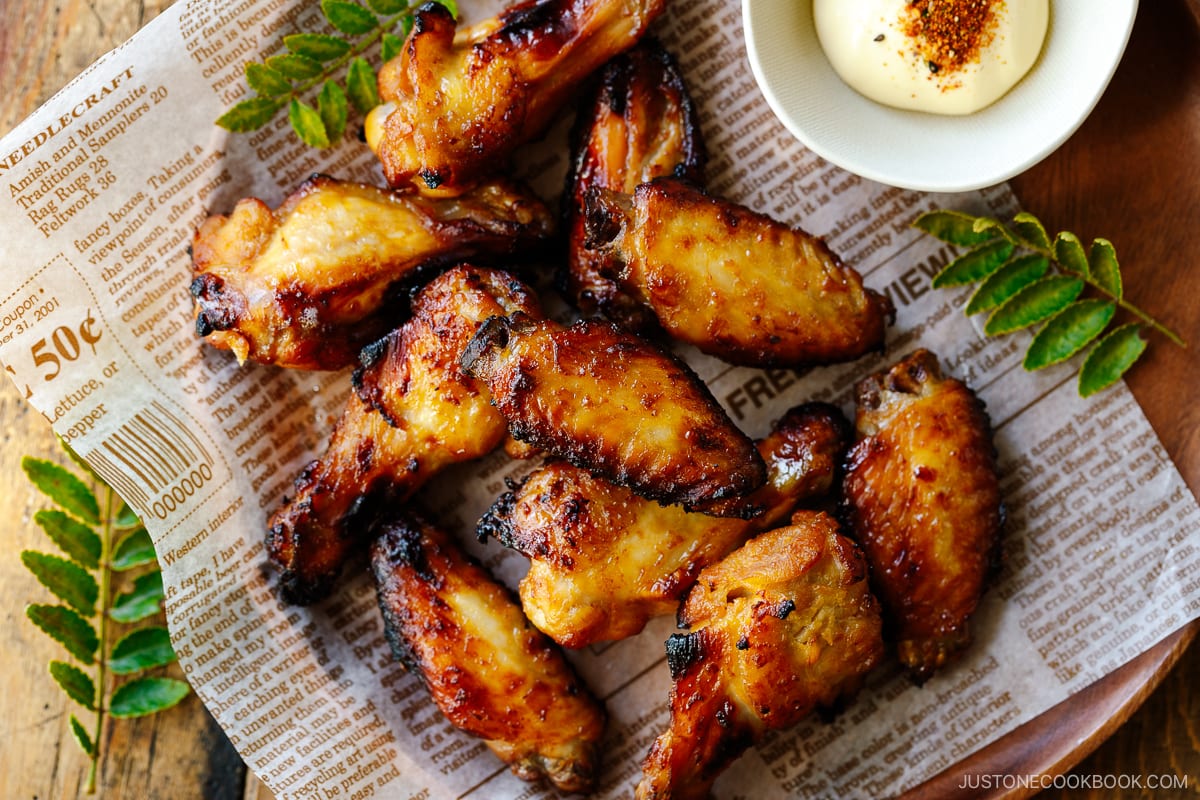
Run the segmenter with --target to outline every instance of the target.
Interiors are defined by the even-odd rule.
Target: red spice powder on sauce
[[[960,70],[965,66],[979,60],[980,52],[990,44],[996,32],[996,17],[994,7],[1002,4],[1002,0],[910,0],[902,24],[906,35],[912,39],[932,73],[942,75]]]

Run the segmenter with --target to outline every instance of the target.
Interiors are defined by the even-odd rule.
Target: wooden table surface
[[[1157,340],[1128,381],[1194,495],[1200,493],[1200,382],[1200,86],[1200,31],[1197,0],[1149,0],[1141,5],[1130,46],[1109,90],[1087,123],[1061,150],[1012,182],[1024,205],[1054,229],[1071,229],[1086,238],[1103,235],[1117,242],[1130,299],[1159,313],[1193,345],[1186,352]],[[30,519],[43,504],[18,467],[23,454],[59,459],[58,447],[45,420],[23,401],[10,381],[0,379],[0,519],[7,520],[5,557],[0,558],[0,605],[5,611],[0,638],[7,665],[0,680],[0,712],[4,736],[0,797],[45,800],[81,795],[87,763],[70,738],[67,719],[72,708],[45,671],[48,660],[59,657],[57,646],[24,619],[23,605],[43,595],[34,578],[21,565],[17,555],[25,547],[44,547],[44,537]],[[0,131],[5,133],[99,55],[124,41],[171,2],[118,0],[3,0],[0,10]],[[175,710],[149,718],[110,725],[104,736],[108,755],[99,781],[102,795],[116,798],[193,798],[269,800],[270,795],[249,773],[202,705],[193,695]],[[1187,791],[1047,790],[1038,799],[1070,798],[1200,797],[1200,644],[1187,649],[1173,669],[1126,722],[1073,769],[1075,776],[1187,775]]]

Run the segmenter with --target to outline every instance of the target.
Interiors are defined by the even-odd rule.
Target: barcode
[[[186,503],[213,475],[213,457],[200,439],[160,402],[154,401],[111,434],[87,458],[93,468],[141,517],[152,516],[161,520]]]

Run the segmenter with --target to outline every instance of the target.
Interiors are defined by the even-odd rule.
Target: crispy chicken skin
[[[212,215],[197,229],[192,246],[194,278],[191,285],[198,334],[214,346],[233,351],[240,362],[251,361],[305,369],[337,369],[352,364],[362,348],[399,324],[394,311],[399,288],[420,269],[442,267],[477,255],[514,253],[546,239],[553,231],[552,215],[538,199],[508,183],[490,183],[456,200],[429,200],[318,175],[307,180],[274,211],[256,197],[241,200],[230,216]]]
[[[620,639],[640,632],[651,617],[675,612],[681,597],[694,582],[700,570],[718,561],[753,535],[778,523],[801,501],[824,495],[832,487],[850,438],[850,426],[834,406],[812,403],[791,409],[757,446],[768,468],[768,483],[741,502],[761,512],[751,519],[724,519],[656,504],[560,460],[551,462],[529,476],[520,487],[503,495],[484,516],[477,529],[482,540],[491,534],[506,546],[521,551],[533,561],[519,588],[522,606],[534,625],[564,646],[578,648],[600,641]]]
[[[1003,511],[990,425],[982,404],[965,384],[941,374],[936,356],[920,349],[886,371],[863,380],[857,387],[857,442],[848,455],[843,489],[848,532],[862,544],[872,571],[873,586],[883,605],[890,638],[895,637],[900,660],[919,683],[962,652],[972,640],[968,624],[998,558]]]
[[[535,316],[541,314],[532,292],[505,272],[459,265],[435,279],[414,298],[412,319],[363,353],[369,363],[355,375],[355,389],[322,457],[308,465],[296,480],[294,490],[268,522],[267,548],[270,558],[282,571],[280,586],[285,600],[298,603],[314,602],[329,592],[345,558],[363,535],[381,501],[401,502],[445,466],[483,456],[502,442],[505,436],[505,419],[490,405],[487,390],[461,372],[458,359],[481,321],[494,315],[518,311]]]
[[[445,196],[462,193],[484,177],[503,167],[516,146],[539,136],[585,78],[611,58],[634,45],[665,7],[665,0],[533,0],[516,5],[490,20],[456,31],[455,20],[444,7],[429,2],[416,11],[413,29],[400,54],[387,63],[380,72],[378,86],[382,104],[367,118],[367,143],[378,155],[390,186]]]
[[[888,298],[864,287],[858,272],[843,264],[821,239],[735,204],[708,195],[687,182],[669,177],[638,186],[632,196],[593,188],[587,195],[588,244],[620,267],[617,276],[623,287],[647,305],[668,334],[733,364],[761,367],[794,367],[852,360],[883,346],[886,327],[895,312]]]
[[[605,321],[588,319],[566,328],[550,320],[537,321],[516,316],[494,318],[483,324],[463,355],[463,371],[485,383],[499,412],[508,420],[510,435],[653,500],[692,505],[748,494],[766,482],[765,464],[751,440],[734,425],[696,374],[668,353]]]
[[[563,792],[586,792],[593,786],[598,760],[598,746],[605,724],[605,712],[553,643],[529,624],[517,602],[481,565],[469,558],[446,533],[422,520],[395,515],[381,525],[371,550],[371,562],[387,637],[395,656],[423,679],[440,711],[457,727],[483,740],[524,781],[545,777]]]
[[[614,264],[611,252],[594,250],[586,246],[585,202],[588,191],[599,187],[629,194],[640,184],[665,175],[676,175],[701,184],[705,155],[696,111],[673,58],[654,39],[646,39],[633,49],[606,64],[593,95],[581,104],[572,138],[572,166],[567,180],[565,210],[568,245],[566,268],[561,277],[564,292],[585,315],[600,313],[630,330],[645,331],[654,328],[654,313],[635,295],[627,291],[611,276],[619,273],[620,264]]]
[[[718,775],[768,730],[790,727],[816,709],[834,707],[857,692],[865,676],[883,655],[880,612],[868,588],[867,569],[857,545],[839,534],[834,519],[821,512],[797,512],[789,526],[763,533],[717,564],[702,571],[680,611],[680,623],[691,631],[674,635],[665,643],[673,682],[669,728],[656,739],[643,765],[643,776],[636,790],[637,800],[685,800],[705,798]]]

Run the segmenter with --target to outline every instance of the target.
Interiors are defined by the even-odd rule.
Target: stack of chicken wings
[[[919,680],[961,652],[999,532],[999,499],[986,416],[967,387],[942,377],[932,354],[917,355],[862,385],[856,434],[837,407],[811,402],[792,409],[757,444],[740,431],[700,378],[669,347],[676,341],[740,366],[799,368],[852,360],[881,349],[894,310],[819,238],[703,190],[704,149],[691,100],[673,58],[645,34],[664,11],[664,0],[531,0],[466,29],[436,3],[421,7],[402,52],[379,73],[380,106],[366,119],[365,134],[388,186],[371,186],[314,175],[275,209],[252,197],[201,225],[193,242],[196,333],[239,359],[294,369],[355,369],[347,404],[324,453],[307,465],[265,525],[267,551],[286,601],[310,604],[328,595],[356,553],[368,551],[387,634],[396,658],[418,673],[449,720],[487,743],[523,779],[545,778],[564,791],[587,792],[598,775],[604,712],[560,650],[634,635],[654,616],[675,613],[682,628],[664,644],[673,687],[670,722],[647,756],[638,798],[704,797],[721,770],[763,734],[851,698],[891,637]],[[512,455],[541,455],[543,464],[497,499],[476,530],[532,560],[517,600],[420,507],[421,490],[448,466],[484,456],[503,444]],[[580,94],[559,234],[549,205],[506,175],[513,151],[541,134]],[[571,325],[544,316],[532,252],[555,259],[554,283],[583,316]]]

